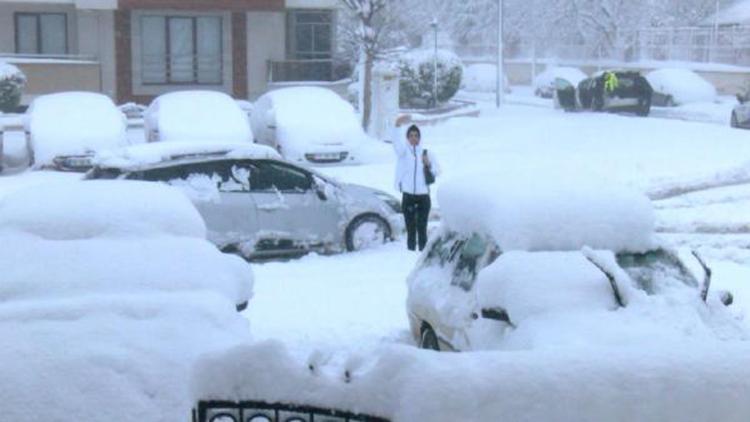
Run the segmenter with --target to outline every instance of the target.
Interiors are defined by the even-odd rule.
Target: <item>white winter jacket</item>
[[[405,193],[417,195],[422,194],[429,194],[429,189],[425,182],[422,156],[424,149],[421,142],[415,147],[409,144],[405,134],[407,129],[395,128],[391,131],[391,138],[397,158],[394,186],[396,190]],[[431,170],[436,177],[441,173],[440,167],[432,151],[427,148],[427,153],[431,166]]]

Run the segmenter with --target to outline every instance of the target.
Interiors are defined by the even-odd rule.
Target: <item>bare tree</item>
[[[363,95],[362,125],[365,130],[369,130],[372,108],[372,73],[374,62],[381,47],[380,40],[383,26],[379,25],[378,18],[386,6],[388,0],[342,0],[347,7],[354,13],[358,24],[353,36],[359,45],[360,51],[364,59],[363,92],[359,95]]]

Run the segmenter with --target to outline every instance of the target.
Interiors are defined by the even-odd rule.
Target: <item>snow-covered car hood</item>
[[[378,209],[383,209],[386,213],[391,214],[400,213],[401,205],[399,200],[395,197],[385,192],[366,186],[354,184],[341,184],[340,186],[342,190],[354,200]]]

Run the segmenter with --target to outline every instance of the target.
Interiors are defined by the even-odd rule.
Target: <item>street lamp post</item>
[[[497,61],[496,65],[497,69],[496,82],[496,106],[499,108],[504,102],[504,82],[503,59],[503,0],[498,0],[498,17],[497,46]]]
[[[437,95],[438,89],[437,81],[438,65],[438,25],[437,18],[434,18],[430,25],[432,27],[434,34],[434,46],[433,69],[433,107],[437,107],[438,99]]]

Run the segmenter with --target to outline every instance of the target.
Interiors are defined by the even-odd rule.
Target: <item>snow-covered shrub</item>
[[[433,50],[415,50],[402,55],[399,60],[400,82],[400,103],[402,107],[410,107],[425,108],[435,104],[443,103],[451,99],[459,89],[463,73],[463,66],[461,60],[455,53],[445,50],[437,50],[437,101],[433,98],[434,70],[434,62],[435,54]]]
[[[0,61],[0,111],[5,112],[9,112],[14,111],[19,104],[21,99],[22,91],[26,83],[26,77],[22,71],[13,65]]]

